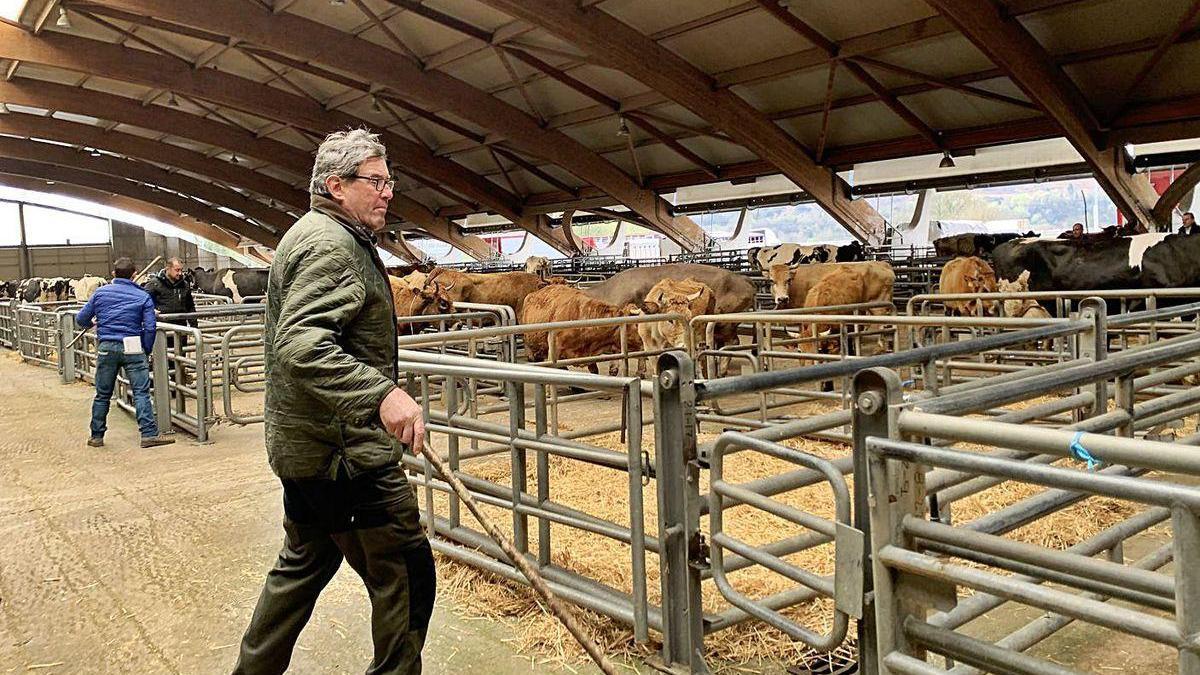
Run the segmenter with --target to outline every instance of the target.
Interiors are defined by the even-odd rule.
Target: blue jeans
[[[158,436],[157,422],[152,407],[149,369],[146,354],[124,354],[123,342],[106,340],[99,343],[95,379],[96,395],[92,406],[91,436],[103,438],[106,430],[106,421],[119,370],[123,369],[132,389],[138,423],[142,438]]]

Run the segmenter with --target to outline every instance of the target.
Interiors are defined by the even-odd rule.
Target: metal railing
[[[1200,491],[1193,486],[1200,473],[1200,457],[1188,446],[1195,438],[1169,444],[1131,436],[1149,419],[1162,418],[1162,408],[1176,419],[1195,411],[1167,398],[1198,399],[1193,388],[1136,405],[1131,396],[1118,396],[1117,410],[1098,405],[1083,422],[1055,429],[963,418],[982,401],[1042,395],[1075,384],[1102,382],[1115,377],[1118,389],[1133,389],[1137,371],[1200,355],[1200,335],[1193,335],[1144,349],[1135,357],[1119,356],[1073,366],[1055,383],[1033,371],[1024,378],[980,388],[965,395],[946,395],[912,405],[904,403],[898,376],[887,370],[864,371],[856,379],[856,413],[863,424],[856,431],[856,460],[869,464],[873,574],[878,673],[976,673],[981,671],[1051,674],[1076,672],[1024,651],[1076,620],[1178,649],[1178,672],[1200,674],[1195,607],[1200,546]],[[1148,509],[1063,552],[998,536],[1057,505],[1073,503],[1097,495],[1146,505]],[[1007,510],[958,527],[930,512],[949,489],[946,477],[964,475],[993,484],[1008,480],[1044,486],[1048,490]],[[984,642],[954,629],[1007,603],[1036,607],[1050,613],[994,642]],[[1122,542],[1170,519],[1171,541],[1130,564],[1123,560]],[[946,658],[945,669],[927,663],[926,652]],[[1066,458],[1088,463],[1087,469],[1056,465]],[[964,601],[957,598],[956,588],[971,588],[976,594]],[[1154,571],[1175,560],[1173,576]],[[1151,480],[1140,477],[1151,470],[1168,477]],[[975,444],[971,452],[951,447],[957,443]]]

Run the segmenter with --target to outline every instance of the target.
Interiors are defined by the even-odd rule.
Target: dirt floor
[[[137,430],[131,417],[114,408],[104,449],[85,447],[92,389],[85,384],[61,385],[54,371],[21,364],[10,351],[0,350],[0,595],[0,673],[229,673],[265,573],[275,558],[282,537],[280,488],[266,464],[260,427],[218,427],[211,445],[198,445],[181,436],[177,445],[145,451],[136,446]],[[293,657],[292,673],[361,673],[370,662],[369,605],[360,580],[345,565],[324,593]],[[493,622],[460,616],[443,598],[437,607],[424,655],[427,673],[558,673],[557,667],[538,664],[510,649],[508,632]]]
[[[217,426],[212,445],[196,445],[183,436],[176,446],[144,451],[136,447],[137,429],[128,414],[112,412],[106,449],[85,447],[91,390],[86,384],[62,385],[53,371],[21,364],[10,352],[0,350],[0,589],[0,673],[228,673],[264,576],[281,541],[279,487],[265,463],[260,427]],[[426,673],[517,673],[566,672],[558,660],[516,653],[516,629],[466,613],[446,596],[441,597],[425,652]],[[296,652],[291,673],[360,673],[370,660],[369,606],[359,579],[345,566],[326,590]],[[1077,622],[1035,648],[1031,652],[1083,672],[1146,674],[1176,671],[1174,651]],[[993,641],[1041,614],[1009,605],[970,624],[965,632]],[[591,401],[568,407],[564,425],[601,420],[616,401]],[[1161,531],[1129,542],[1125,555],[1135,559],[1163,541]],[[784,672],[784,667],[718,664],[733,672]],[[252,395],[234,402],[237,410],[258,412]],[[572,661],[571,670],[591,674],[597,670]]]

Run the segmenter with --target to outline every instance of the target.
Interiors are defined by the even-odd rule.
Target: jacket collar
[[[117,284],[123,284],[132,286],[140,288],[135,282],[129,279],[122,278],[114,278],[112,283]]]
[[[378,240],[375,233],[361,223],[350,217],[341,207],[338,203],[324,196],[313,194],[310,200],[310,208],[336,220],[346,228],[359,241],[373,249]]]

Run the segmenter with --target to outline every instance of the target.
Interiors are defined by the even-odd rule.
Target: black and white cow
[[[9,280],[7,281],[0,281],[0,300],[5,300],[17,298],[17,291],[20,281],[18,280]]]
[[[197,267],[185,271],[185,277],[196,292],[229,297],[236,303],[244,303],[245,299],[266,295],[269,270],[253,268],[229,268],[215,270]]]
[[[30,303],[39,302],[43,292],[44,279],[38,277],[32,277],[20,281],[17,288],[16,296],[21,302]]]
[[[1149,233],[1091,242],[1051,239],[1017,239],[998,246],[993,252],[993,264],[998,278],[1014,281],[1024,271],[1030,271],[1028,287],[1032,291],[1063,290],[1089,290],[1190,287],[1200,285],[1200,237],[1166,233]]]
[[[764,271],[776,265],[786,265],[790,267],[806,264],[834,262],[849,262],[865,260],[865,250],[861,243],[857,243],[841,246],[831,244],[803,245],[789,243],[764,247],[753,247],[747,250],[747,257],[752,269]]]

